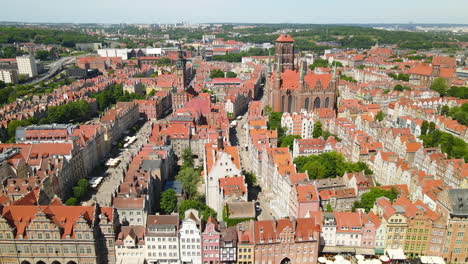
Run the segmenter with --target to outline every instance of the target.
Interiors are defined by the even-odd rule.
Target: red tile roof
[[[296,186],[297,192],[297,198],[299,202],[318,202],[319,200],[319,198],[316,186],[312,184],[307,184],[309,185],[298,185]]]
[[[220,187],[223,191],[223,194],[226,196],[237,195],[241,196],[245,194],[247,191],[246,186],[244,182],[244,177],[242,176],[238,176],[240,177],[229,177],[221,178],[219,179],[220,183]]]
[[[294,39],[288,34],[281,34],[276,40],[276,42],[294,42]]]

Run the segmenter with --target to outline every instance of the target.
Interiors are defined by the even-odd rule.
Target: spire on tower
[[[306,74],[307,70],[307,63],[305,58],[302,58],[301,60],[302,62],[300,76],[300,81],[304,81],[304,78]]]
[[[332,79],[335,80],[336,78],[336,61],[335,59],[333,68],[332,73]]]
[[[277,74],[276,78],[278,79],[282,78],[280,77],[281,75],[281,64],[280,60],[281,58],[278,54],[277,67]]]
[[[272,71],[272,66],[271,57],[271,53],[269,49],[268,54],[269,57],[268,62],[268,73],[271,73]]]

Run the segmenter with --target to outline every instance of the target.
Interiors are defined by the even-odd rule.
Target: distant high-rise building
[[[2,81],[6,83],[17,83],[18,81],[18,75],[17,70],[13,70],[7,69],[9,70],[0,70],[0,81]]]
[[[20,74],[24,74],[31,78],[36,76],[38,75],[37,66],[35,58],[31,55],[22,55],[24,56],[20,56],[16,57],[18,68],[19,75]]]

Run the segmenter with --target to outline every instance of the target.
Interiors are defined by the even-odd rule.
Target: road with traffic
[[[49,64],[49,70],[43,75],[39,76],[36,78],[32,80],[25,83],[25,84],[30,85],[39,83],[39,82],[47,80],[53,76],[66,65],[74,64],[75,62],[75,57],[64,57]]]
[[[117,156],[113,157],[119,159],[120,161],[119,165],[114,168],[109,167],[100,175],[91,175],[94,176],[103,176],[105,180],[101,183],[96,192],[87,203],[96,202],[103,206],[111,206],[112,198],[116,192],[120,184],[123,182],[124,176],[132,160],[138,153],[143,145],[148,143],[151,133],[152,125],[152,121],[147,121],[140,129],[135,135],[137,140],[131,145],[127,148],[118,150],[117,152]]]

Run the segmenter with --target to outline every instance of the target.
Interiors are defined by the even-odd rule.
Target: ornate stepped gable
[[[41,239],[42,235],[46,236],[50,235],[52,239],[75,239],[81,237],[85,238],[87,231],[91,240],[93,236],[93,231],[92,226],[94,223],[94,214],[95,208],[92,206],[79,206],[73,207],[60,205],[58,206],[40,206],[28,205],[22,206],[12,205],[3,208],[2,216],[0,216],[0,223],[7,223],[12,230],[12,237],[19,239]],[[47,230],[48,234],[39,232],[41,230]]]

